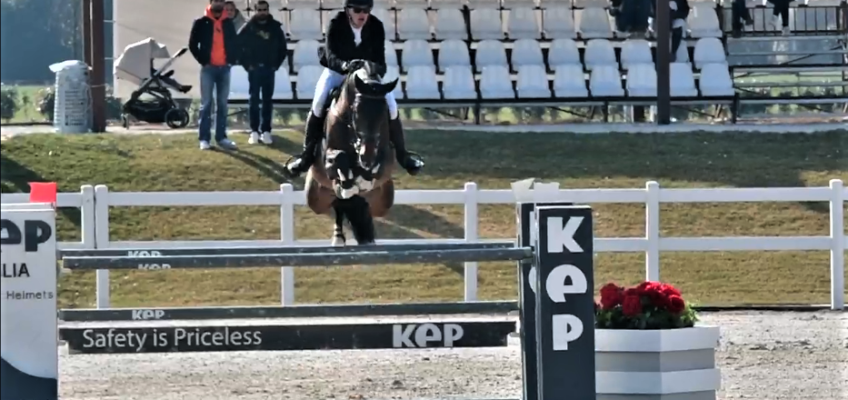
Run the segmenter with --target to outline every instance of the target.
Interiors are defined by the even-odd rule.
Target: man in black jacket
[[[254,145],[260,140],[266,144],[272,144],[271,126],[273,107],[273,96],[275,85],[275,72],[281,67],[287,56],[287,47],[285,35],[282,29],[282,24],[273,18],[270,12],[269,2],[261,0],[256,3],[256,13],[244,26],[237,35],[242,46],[241,63],[248,72],[249,86],[249,114],[251,131],[249,143]],[[260,94],[261,96],[261,121],[260,118]]]
[[[233,23],[224,10],[225,0],[210,0],[210,4],[206,9],[205,15],[195,20],[191,29],[188,48],[195,59],[201,66],[200,86],[201,90],[201,101],[199,127],[200,149],[205,150],[210,149],[212,101],[214,91],[216,102],[216,125],[215,139],[219,146],[226,149],[234,149],[236,144],[226,137],[228,107],[227,103],[230,89],[230,69],[231,65],[237,64],[239,48],[235,29]]]
[[[383,23],[376,17],[370,14],[374,0],[346,0],[345,9],[337,14],[331,21],[328,28],[325,47],[320,62],[325,68],[317,83],[311,111],[307,118],[306,134],[303,153],[291,162],[287,163],[286,168],[292,176],[297,176],[307,171],[314,161],[317,149],[323,138],[324,121],[323,108],[331,90],[342,84],[346,73],[350,70],[355,70],[358,66],[349,64],[353,60],[366,60],[379,65],[381,75],[386,73],[385,46],[385,34]],[[399,116],[397,103],[392,92],[385,95],[390,115],[389,128],[391,141],[395,148],[396,157],[400,165],[412,175],[417,174],[424,164],[418,159],[411,157],[405,146],[405,139]]]

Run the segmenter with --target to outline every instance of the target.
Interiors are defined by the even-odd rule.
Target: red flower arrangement
[[[596,329],[672,329],[692,327],[697,320],[697,314],[683,298],[680,291],[672,285],[659,282],[646,281],[636,286],[628,288],[609,283],[600,289],[600,301],[596,303]]]

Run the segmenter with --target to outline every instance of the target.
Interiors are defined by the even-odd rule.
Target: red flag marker
[[[30,182],[29,184],[31,189],[30,196],[30,203],[51,203],[55,208],[57,200],[57,184],[54,182]]]

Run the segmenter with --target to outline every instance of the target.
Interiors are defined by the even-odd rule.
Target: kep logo
[[[0,219],[0,244],[5,245],[17,245],[24,244],[26,252],[37,252],[40,244],[48,241],[51,237],[53,233],[52,229],[49,224],[41,220],[25,220],[23,230],[11,220],[4,219]]]
[[[411,324],[405,325],[399,324],[393,326],[393,347],[397,348],[401,348],[405,347],[410,348],[427,348],[429,343],[438,343],[445,347],[452,347],[455,342],[463,337],[464,331],[460,325],[456,324],[442,324],[441,329],[438,325],[429,323],[423,324]]]
[[[587,278],[583,271],[575,265],[565,264],[556,267],[549,273],[544,283],[547,296],[553,303],[565,303],[568,295],[586,295],[589,290]],[[562,217],[548,217],[547,222],[547,235],[546,252],[551,253],[562,253],[566,251],[570,253],[583,253],[584,249],[577,242],[574,237],[584,220],[584,217],[571,217],[564,225]],[[572,314],[556,314],[552,317],[553,341],[553,351],[567,351],[569,343],[577,340],[582,336],[584,329],[584,321]],[[532,290],[536,291],[536,276],[537,272],[534,266],[530,272],[528,279]],[[585,323],[593,324],[591,320]]]

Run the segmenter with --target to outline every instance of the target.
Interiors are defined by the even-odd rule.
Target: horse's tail
[[[338,210],[342,212],[345,218],[350,222],[351,230],[358,245],[374,244],[376,234],[373,219],[370,213],[368,202],[362,197],[357,195],[349,199],[336,199]]]

